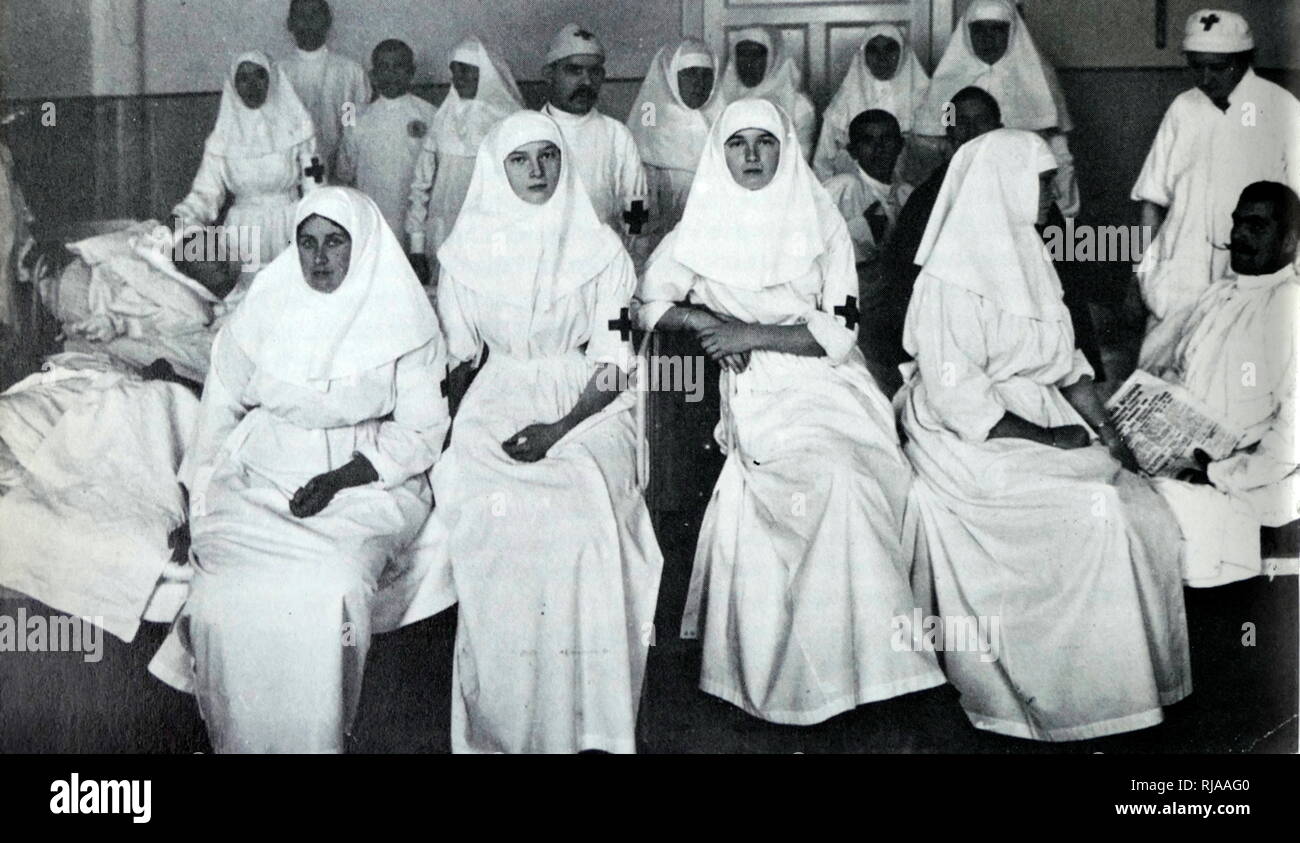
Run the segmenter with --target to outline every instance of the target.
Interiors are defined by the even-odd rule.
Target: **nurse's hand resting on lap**
[[[299,518],[311,517],[326,508],[337,493],[348,487],[365,485],[379,479],[378,475],[369,460],[357,453],[350,462],[337,469],[317,475],[296,491],[288,506],[292,514]]]

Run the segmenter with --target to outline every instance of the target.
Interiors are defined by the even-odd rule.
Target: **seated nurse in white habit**
[[[1190,586],[1215,586],[1265,573],[1260,546],[1260,526],[1282,527],[1300,518],[1300,464],[1296,436],[1296,322],[1300,309],[1300,278],[1296,269],[1297,239],[1300,234],[1300,200],[1288,186],[1274,182],[1256,182],[1244,188],[1232,216],[1230,255],[1233,277],[1224,278],[1206,289],[1193,307],[1169,368],[1158,374],[1187,388],[1217,420],[1240,435],[1232,453],[1212,462],[1203,453],[1195,456],[1197,464],[1175,479],[1161,478],[1154,482],[1178,518],[1188,544],[1183,576]],[[1280,572],[1295,573],[1295,558]]]
[[[909,503],[908,531],[917,541],[916,565],[930,568],[941,618],[987,620],[988,649],[944,652],[944,667],[973,726],[1038,741],[1080,740],[1152,726],[1163,719],[1162,709],[1190,693],[1191,679],[1180,570],[1181,539],[1174,517],[1149,484],[1124,467],[1136,464],[1095,396],[1090,365],[1077,346],[1059,280],[1034,226],[1051,211],[1056,161],[1047,143],[1035,133],[999,128],[963,144],[953,157],[915,258],[921,266],[904,325],[904,347],[915,359],[908,381],[896,397],[916,478]]]
[[[521,110],[499,123],[480,144],[472,182],[452,233],[439,251],[438,311],[453,361],[479,361],[491,350],[457,408],[450,445],[432,474],[437,509],[416,546],[422,559],[428,533],[439,571],[449,566],[459,607],[453,675],[452,746],[454,752],[572,753],[580,751],[631,752],[663,558],[636,478],[632,393],[619,390],[630,361],[628,307],[636,283],[632,264],[617,235],[597,217],[558,125],[542,113]]]
[[[891,406],[875,384],[856,345],[858,280],[847,225],[805,161],[791,119],[767,100],[743,99],[728,105],[709,135],[682,221],[653,254],[639,291],[641,320],[646,329],[690,331],[722,366],[722,417],[715,436],[728,455],[701,525],[682,636],[705,638],[700,688],[764,720],[799,725],[817,723],[861,705],[944,683],[934,653],[893,649],[890,620],[916,607],[909,583],[910,559],[901,547],[900,532],[911,472],[899,447]]]
[[[443,607],[410,600],[422,578],[416,566],[389,566],[426,520],[433,501],[425,473],[437,458],[449,423],[446,402],[437,389],[446,364],[437,316],[374,201],[352,189],[328,186],[310,194],[296,210],[297,243],[256,276],[242,304],[216,338],[197,425],[178,475],[188,492],[194,574],[190,596],[150,670],[171,685],[196,694],[214,749],[219,752],[340,752],[358,700],[371,634],[430,615]]]

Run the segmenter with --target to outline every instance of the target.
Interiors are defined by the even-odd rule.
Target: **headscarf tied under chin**
[[[826,110],[822,123],[833,125],[843,136],[840,148],[847,144],[847,125],[861,112],[871,109],[885,110],[897,118],[902,132],[911,132],[914,111],[924,98],[929,84],[929,78],[901,29],[893,24],[876,24],[867,29],[858,48],[854,51],[845,77]],[[876,79],[865,63],[864,46],[879,35],[898,43],[900,49],[898,63],[893,76],[887,80]]]
[[[925,136],[943,136],[945,129],[943,124],[944,106],[961,88],[974,85],[990,93],[999,103],[1003,124],[1010,128],[1038,131],[1053,128],[1068,133],[1073,127],[1063,94],[1052,67],[1044,60],[1019,12],[1010,0],[974,0],[961,19],[952,39],[932,77],[928,93],[914,117],[914,132]],[[1010,27],[1006,52],[995,64],[988,65],[973,53],[969,25],[975,21],[1000,21],[1009,23]]]
[[[790,118],[770,102],[759,99],[743,99],[729,104],[711,129],[682,218],[674,233],[672,257],[697,274],[732,287],[755,290],[790,282],[808,272],[826,248],[826,241],[835,227],[844,225],[839,213],[805,161]],[[764,188],[752,191],[735,182],[727,163],[723,144],[736,132],[746,129],[763,129],[781,141],[780,156],[775,176]]]
[[[587,283],[608,266],[622,251],[621,240],[597,217],[558,127],[548,116],[536,111],[519,111],[497,124],[480,145],[466,198],[451,234],[438,251],[438,261],[457,283],[490,296],[513,301],[525,300],[541,309]],[[518,148],[537,141],[549,141],[561,151],[560,180],[551,198],[541,206],[528,203],[515,193],[506,174],[505,158]]]
[[[1036,133],[1000,128],[964,144],[952,158],[914,261],[922,267],[921,276],[970,291],[995,304],[999,310],[1020,317],[1071,324],[1069,314],[1064,305],[1061,285],[1035,226],[1038,213],[1039,175],[1058,166],[1049,147]]]
[[[248,51],[235,58],[225,79],[216,123],[205,144],[205,152],[225,157],[256,158],[291,148],[313,136],[316,130],[310,116],[281,70],[259,51]],[[247,107],[234,85],[238,68],[246,61],[264,68],[268,75],[267,98],[257,109]]]
[[[788,53],[778,31],[770,27],[756,26],[739,30],[733,35],[734,41],[719,87],[724,102],[731,102],[746,98],[762,98],[771,102],[787,114],[794,115],[798,99],[803,90],[802,72],[794,56]],[[761,44],[767,51],[765,72],[761,81],[753,88],[748,87],[740,80],[735,56],[736,48],[743,40]]]
[[[709,128],[720,112],[723,103],[716,75],[716,62],[707,44],[695,38],[687,38],[664,47],[655,54],[627,121],[644,163],[652,166],[690,171],[695,169],[706,141]],[[679,87],[678,73],[683,70],[698,67],[715,70],[714,87],[705,103],[698,109],[688,108],[682,99]]]
[[[323,187],[311,192],[297,204],[294,230],[312,215],[323,217],[345,229],[351,237],[351,259],[343,283],[327,294],[311,288],[303,275],[297,246],[289,246],[258,274],[228,326],[231,336],[258,368],[288,382],[324,389],[325,382],[369,371],[429,343],[440,331],[436,315],[403,250],[372,199],[349,187]]]
[[[522,100],[508,63],[495,52],[486,47],[478,38],[470,37],[458,43],[448,60],[475,66],[478,70],[478,84],[474,98],[463,99],[453,85],[434,116],[428,143],[441,153],[472,158],[492,126],[508,115],[523,108]]]

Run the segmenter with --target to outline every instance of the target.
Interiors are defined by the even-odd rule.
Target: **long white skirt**
[[[525,361],[494,352],[475,380],[455,418],[451,444],[432,472],[437,507],[429,525],[445,528],[448,540],[433,545],[448,554],[459,607],[453,686],[452,745],[454,752],[634,752],[636,721],[663,559],[642,496],[635,483],[635,439],[627,394],[571,432],[537,463],[517,463],[502,450],[501,443],[530,423],[558,420],[574,406],[593,370],[581,353]]]
[[[894,617],[910,617],[917,606],[909,584],[911,561],[901,548],[901,527],[911,474],[897,443],[892,410],[855,349],[848,362],[833,368],[825,360],[765,352],[752,354],[750,369],[736,378],[723,374],[724,406],[719,438],[729,452],[702,524],[682,634],[690,639],[705,631],[701,689],[768,721],[802,725],[820,722],[858,705],[940,685],[945,681],[933,653],[893,646]]]
[[[188,600],[150,670],[168,684],[195,693],[214,749],[218,752],[341,752],[359,700],[364,664],[379,613],[381,587],[387,593],[394,572],[387,565],[425,521],[432,501],[427,480],[422,474],[391,490],[370,486],[343,489],[321,513],[302,519],[290,514],[288,504],[295,490],[317,472],[273,477],[242,461],[237,452],[216,470],[204,494],[204,513],[191,519],[194,576]],[[257,436],[257,411],[244,419]]]
[[[961,704],[975,727],[1015,736],[1050,741],[1080,740],[1151,726],[1163,720],[1162,708],[1191,693],[1191,677],[1180,567],[1182,538],[1174,517],[1148,482],[1124,471],[1101,445],[1066,451],[1018,439],[965,442],[947,430],[929,428],[918,419],[913,381],[900,394],[908,456],[918,472],[908,506],[908,527],[917,540],[917,563],[931,569],[940,616],[945,626],[981,624],[993,633],[992,655],[973,647],[944,651],[944,671],[961,693]],[[1078,424],[1078,417],[1057,390],[1021,381],[1019,393],[1006,384],[1000,395],[1014,412],[1050,425]]]

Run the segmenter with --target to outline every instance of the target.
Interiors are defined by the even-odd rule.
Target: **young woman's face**
[[[1009,43],[1010,23],[1005,21],[983,20],[971,22],[968,26],[972,50],[976,57],[987,64],[993,65],[1005,55]]]
[[[728,167],[736,183],[749,190],[758,190],[770,183],[776,172],[780,160],[781,146],[780,141],[768,131],[761,129],[743,129],[731,135],[724,143],[724,152]]]
[[[517,196],[530,204],[541,205],[549,201],[558,186],[562,165],[560,149],[551,141],[535,141],[519,147],[507,155],[504,162],[505,171],[511,187]]]
[[[320,215],[311,215],[299,225],[297,233],[297,245],[302,273],[309,286],[318,292],[331,293],[343,283],[349,269],[352,240],[347,231],[336,223]]]
[[[234,83],[237,92],[246,106],[251,109],[259,109],[267,99],[269,88],[269,75],[266,69],[260,65],[249,61],[244,61],[239,64],[236,70]]]
[[[896,74],[901,56],[901,47],[897,41],[884,35],[877,35],[868,41],[864,47],[864,60],[869,71],[875,78],[884,81],[891,79]]]
[[[753,41],[741,41],[736,45],[735,52],[737,74],[741,82],[747,87],[756,87],[765,77],[767,68],[768,52],[764,45]]]
[[[479,68],[475,65],[457,61],[452,61],[449,66],[451,71],[452,83],[460,99],[472,99],[476,97],[480,73]]]
[[[677,81],[679,93],[683,102],[688,108],[697,109],[706,103],[713,89],[715,75],[713,69],[705,67],[690,67],[677,72]]]

